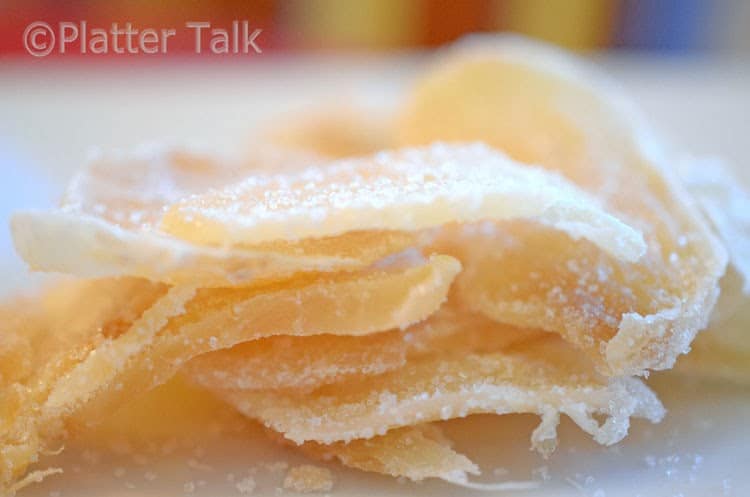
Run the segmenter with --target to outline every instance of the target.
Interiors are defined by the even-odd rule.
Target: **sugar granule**
[[[244,478],[237,482],[235,486],[238,491],[242,494],[252,494],[256,487],[256,482],[252,475]]]
[[[334,480],[330,470],[326,468],[310,465],[301,465],[292,468],[288,471],[284,479],[283,485],[284,489],[303,493],[314,492],[323,492],[330,491],[333,487]]]

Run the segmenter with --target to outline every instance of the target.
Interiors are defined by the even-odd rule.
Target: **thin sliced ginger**
[[[212,289],[200,287],[208,282],[200,276],[195,284],[175,285],[160,298],[133,323],[129,332],[114,341],[104,341],[80,363],[72,365],[59,380],[52,382],[36,422],[41,438],[29,444],[27,459],[10,463],[12,475],[35,458],[45,440],[55,439],[67,424],[96,422],[118,405],[125,392],[142,392],[168,379],[187,360],[202,353],[277,334],[304,334],[306,315],[328,316],[309,333],[365,334],[407,325],[411,320],[398,321],[392,313],[410,313],[415,321],[428,316],[442,301],[459,267],[451,257],[434,256],[425,267],[442,266],[429,284],[399,279],[384,287],[383,302],[379,304],[370,289],[357,283],[331,300],[326,294],[308,301],[300,300],[299,292],[281,292],[287,280],[257,279],[255,285]],[[412,232],[442,223],[480,218],[533,217],[551,228],[563,231],[569,236],[591,239],[618,257],[635,260],[643,249],[640,234],[601,210],[583,194],[559,178],[537,170],[523,168],[480,146],[456,147],[438,145],[427,149],[403,152],[406,162],[389,169],[389,156],[378,156],[385,174],[369,174],[377,189],[380,181],[402,180],[406,188],[385,189],[391,201],[402,201],[401,195],[416,188],[406,199],[406,207],[412,209],[412,214],[394,210],[390,217],[398,223],[393,229],[365,224],[366,230],[358,230],[343,217],[344,229],[314,233],[301,231],[301,236],[317,234],[323,236],[308,243],[357,255],[374,250],[352,248],[340,242],[354,236],[396,253],[388,237],[406,237],[413,242]],[[101,213],[109,223],[125,223],[123,212],[144,206],[131,187],[112,197],[112,208]],[[357,176],[373,163],[366,160],[351,165],[337,164],[322,170],[323,176],[340,173],[356,187]],[[139,209],[136,223],[127,229],[136,240],[161,216],[153,208],[151,219]],[[106,189],[99,185],[89,186],[80,177],[70,189],[82,199],[98,199]],[[462,180],[456,161],[487,162],[478,174]],[[251,243],[283,246],[287,253],[297,253],[307,240],[290,245],[262,235]],[[166,173],[173,184],[192,184],[179,168],[170,165],[166,172],[159,170],[157,177]],[[410,256],[381,261],[369,271],[379,272],[381,267],[396,269],[401,265],[410,263]],[[293,281],[300,285],[327,276],[318,272],[300,272]],[[191,191],[189,186],[169,187],[155,205],[163,206],[165,198]],[[264,317],[254,321],[244,316],[237,306],[249,298],[256,316]],[[258,174],[259,181],[283,186],[284,177]],[[415,176],[408,169],[418,161],[425,169]],[[224,241],[220,245],[248,245],[248,240]],[[145,177],[143,191],[162,191],[147,185],[154,182]],[[321,171],[309,170],[289,178],[303,178]],[[332,280],[349,278],[346,273],[329,273]],[[97,175],[88,181],[110,181]],[[520,202],[528,196],[534,197],[534,203]],[[356,312],[368,303],[370,312]],[[481,186],[478,198],[470,189]],[[362,319],[357,326],[351,325],[350,319]],[[91,209],[97,210],[98,201],[92,200]],[[72,214],[74,219],[82,219],[80,212]],[[400,306],[388,312],[388,304]]]
[[[532,435],[532,446],[546,455],[554,450],[559,414],[565,414],[600,443],[612,445],[626,436],[630,416],[644,417],[656,423],[665,413],[655,395],[638,380],[633,378],[609,379],[598,374],[582,354],[554,334],[518,329],[473,316],[467,317],[461,313],[440,311],[421,326],[439,330],[432,341],[427,337],[401,368],[379,375],[354,377],[310,391],[277,389],[264,391],[228,389],[214,391],[245,414],[299,444],[313,441],[323,445],[382,436],[391,430],[421,423],[480,413],[530,412],[542,416],[542,422]],[[593,414],[606,416],[606,421],[600,425]]]
[[[692,198],[670,174],[669,157],[628,100],[607,81],[578,62],[552,48],[509,36],[463,41],[418,83],[402,110],[397,133],[399,144],[413,146],[440,140],[452,142],[481,141],[520,161],[557,171],[597,198],[609,211],[644,234],[648,249],[639,261],[615,260],[583,242],[573,250],[566,240],[548,237],[549,252],[564,251],[566,258],[544,257],[540,259],[520,257],[518,248],[527,246],[526,237],[540,237],[524,224],[518,234],[512,225],[456,242],[464,249],[482,244],[476,253],[458,253],[467,270],[462,276],[463,300],[494,319],[520,326],[539,327],[562,334],[565,339],[587,350],[604,373],[618,375],[642,374],[648,369],[670,369],[678,355],[687,351],[697,331],[705,326],[718,294],[718,283],[727,262],[726,253],[700,214]],[[512,275],[497,274],[492,268],[510,266]],[[504,251],[484,250],[496,244],[504,246]],[[514,247],[508,247],[507,239],[516,239]]]
[[[359,439],[346,443],[337,443],[326,445],[313,442],[308,442],[299,446],[302,451],[316,458],[328,459],[335,458],[347,466],[367,471],[380,473],[397,477],[405,477],[415,481],[437,477],[448,481],[463,482],[467,480],[467,474],[479,474],[479,468],[467,457],[454,451],[451,447],[451,443],[437,426],[425,424],[392,430],[383,435],[367,439]]]
[[[393,140],[392,134],[394,129],[389,117],[378,115],[376,111],[353,104],[343,104],[337,101],[334,105],[314,109],[305,115],[285,116],[277,122],[270,123],[268,131],[264,132],[264,142],[269,142],[280,148],[330,158],[340,158],[365,155],[369,155],[391,147]],[[250,156],[255,155],[255,150],[250,150]]]
[[[346,337],[331,335],[320,335],[305,337],[277,336],[241,343],[231,348],[205,354],[189,362],[184,369],[194,382],[208,388],[229,388],[247,390],[263,390],[281,388],[312,389],[321,385],[339,381],[346,376],[360,374],[366,375],[379,374],[396,369],[404,365],[406,360],[407,334],[399,329],[356,337]]]
[[[403,328],[428,316],[445,300],[450,284],[461,266],[448,256],[434,256],[405,268],[373,269],[362,272],[300,277],[292,280],[239,288],[199,289],[189,286],[168,287],[138,279],[93,281],[84,283],[85,291],[76,297],[68,286],[54,290],[44,298],[57,313],[41,314],[40,322],[23,318],[15,309],[6,311],[19,317],[20,326],[8,328],[9,341],[29,342],[26,349],[31,357],[15,357],[14,364],[34,361],[39,367],[25,376],[4,371],[3,378],[10,380],[3,389],[2,451],[0,455],[1,481],[6,486],[21,475],[40,453],[52,449],[66,429],[94,424],[129,398],[168,380],[189,359],[211,350],[230,347],[244,341],[280,334],[365,334],[395,328]],[[33,357],[30,351],[50,348],[49,356]],[[81,326],[50,327],[73,320]],[[29,315],[39,314],[39,306],[29,306]]]
[[[449,446],[410,428],[434,429],[420,423],[480,412],[536,412],[544,417],[533,438],[534,446],[547,455],[554,448],[555,428],[561,412],[569,415],[601,443],[612,444],[625,435],[631,414],[657,421],[664,415],[661,405],[645,386],[633,379],[611,381],[594,373],[586,358],[553,335],[539,331],[512,328],[448,304],[423,323],[409,327],[403,335],[377,334],[370,336],[383,341],[401,339],[407,363],[384,375],[353,368],[349,355],[360,352],[350,337],[285,337],[285,353],[269,355],[277,344],[246,343],[225,351],[211,352],[192,361],[184,371],[195,382],[208,387],[248,416],[258,420],[299,444],[302,451],[317,457],[335,458],[349,466],[418,480],[433,476],[457,483],[466,483],[468,475],[479,471],[462,456],[451,452]],[[310,338],[322,338],[326,347],[333,348],[328,361],[320,360],[323,372],[341,367],[339,376],[314,376],[314,385],[307,371],[298,371],[301,383],[293,385],[283,377],[268,385],[268,373],[247,367],[268,358],[283,363],[276,367],[285,373],[304,366]],[[391,358],[391,351],[382,349],[370,351],[371,364],[384,364]],[[601,427],[591,414],[604,414],[609,417]],[[522,400],[513,398],[529,395],[528,388],[536,398]],[[507,481],[507,488],[520,488],[524,485]],[[519,360],[514,371],[509,365],[514,357]],[[262,392],[263,381],[269,388]],[[295,429],[307,430],[301,435]]]
[[[495,350],[544,334],[534,330],[504,328],[495,333],[498,327],[483,316],[469,313],[447,303],[429,318],[404,330],[393,330],[357,337],[326,335],[306,336],[278,336],[242,343],[228,349],[214,351],[195,358],[182,369],[183,373],[195,383],[208,389],[219,390],[294,390],[300,393],[310,392],[325,385],[351,381],[403,368],[407,361],[440,350],[462,350],[469,352]]]
[[[27,298],[5,304],[0,311],[2,319],[2,342],[11,346],[2,348],[0,402],[0,490],[15,489],[45,473],[34,472],[21,479],[28,465],[36,461],[41,453],[57,449],[53,440],[45,440],[40,433],[40,408],[55,383],[101,344],[121,336],[144,311],[165,295],[167,286],[132,278],[120,280],[82,281],[64,283],[46,292],[38,299]]]
[[[188,382],[180,374],[169,381],[124,406],[92,429],[82,431],[75,440],[79,446],[104,450],[113,445],[134,454],[160,453],[163,444],[182,446],[197,443],[202,445],[208,440],[216,440],[226,436],[243,437],[251,443],[253,438],[270,434],[260,426],[256,425],[207,391]],[[418,480],[433,477],[459,482],[464,481],[467,474],[478,474],[479,470],[468,458],[454,451],[451,443],[437,425],[422,425],[391,431],[383,436],[370,439],[329,445],[306,443],[299,449],[313,458],[327,460],[334,458],[350,467]],[[284,442],[279,436],[270,432],[271,438]],[[161,416],[153,416],[153,412],[159,412]]]
[[[360,269],[385,256],[414,245],[414,236],[404,232],[363,232],[355,230],[333,240],[323,237],[292,243],[274,241],[256,246],[205,246],[186,243],[160,231],[158,227],[165,207],[184,197],[236,181],[254,172],[261,175],[269,160],[276,166],[285,159],[295,165],[283,165],[293,170],[320,163],[320,158],[280,151],[272,155],[267,149],[254,160],[238,161],[174,147],[150,147],[127,153],[105,155],[92,159],[72,180],[59,208],[51,211],[30,210],[14,213],[11,224],[16,249],[32,269],[65,273],[83,277],[137,276],[170,283],[209,286],[239,285],[306,272]]]
[[[544,225],[564,232],[574,238],[586,238],[615,257],[630,261],[638,260],[645,248],[641,234],[605,212],[586,194],[558,176],[536,168],[521,165],[482,145],[449,145],[435,144],[427,147],[382,153],[366,158],[336,162],[325,167],[308,169],[298,174],[263,176],[253,176],[238,184],[187,198],[172,205],[162,219],[161,227],[165,232],[195,243],[211,245],[255,244],[278,240],[336,236],[356,230],[415,231],[438,227],[447,224],[485,220],[534,219]]]
[[[680,162],[679,174],[689,190],[697,199],[704,213],[726,246],[730,256],[730,268],[721,280],[721,295],[712,315],[709,328],[698,336],[691,346],[691,353],[679,360],[675,367],[676,372],[730,380],[742,384],[750,384],[750,191],[729,165],[716,158],[696,158],[688,157]]]

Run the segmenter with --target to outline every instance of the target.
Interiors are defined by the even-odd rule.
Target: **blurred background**
[[[571,48],[584,50],[614,48],[669,51],[713,50],[746,52],[750,50],[750,4],[743,0],[493,0],[460,1],[440,0],[257,0],[253,1],[231,0],[139,0],[131,1],[69,0],[3,0],[3,28],[0,34],[0,57],[23,57],[25,53],[19,35],[31,20],[51,22],[85,19],[92,25],[109,25],[112,21],[131,22],[135,25],[159,27],[180,24],[190,20],[209,20],[217,24],[226,24],[236,19],[248,19],[263,29],[263,49],[278,52],[318,49],[361,50],[388,50],[439,45],[468,32],[487,31],[512,31],[536,37]],[[175,52],[192,53],[190,38],[175,41]]]
[[[127,147],[150,141],[186,142],[237,149],[269,119],[294,119],[295,113],[345,102],[386,109],[395,104],[433,48],[472,32],[515,32],[554,43],[589,56],[629,90],[663,134],[687,152],[722,156],[732,162],[740,175],[749,180],[747,140],[750,132],[750,2],[745,0],[309,0],[160,0],[0,0],[0,225],[0,272],[5,275],[0,290],[14,288],[28,277],[14,254],[6,227],[12,209],[52,205],[69,176],[83,162],[90,147]],[[24,30],[36,20],[50,24],[86,21],[89,28],[131,23],[136,28],[178,28],[166,54],[81,54],[79,42],[73,42],[64,55],[54,50],[46,57],[32,57],[23,44]],[[247,21],[252,29],[261,29],[257,42],[263,53],[224,55],[194,52],[194,33],[184,28],[186,21],[210,22],[213,27],[229,29],[234,21]]]

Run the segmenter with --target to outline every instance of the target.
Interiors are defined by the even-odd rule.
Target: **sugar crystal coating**
[[[10,417],[3,420],[1,435],[4,449],[0,454],[1,482],[9,482],[19,477],[26,466],[58,439],[63,430],[63,424],[85,426],[97,423],[132,396],[167,381],[191,358],[219,347],[230,347],[240,342],[280,334],[363,334],[403,327],[426,318],[444,301],[452,280],[460,267],[451,257],[435,256],[413,267],[369,270],[359,273],[338,273],[334,275],[308,276],[283,282],[243,288],[201,289],[183,286],[172,287],[135,278],[78,282],[55,289],[44,295],[41,303],[32,301],[25,307],[8,308],[18,319],[8,320],[7,336],[29,341],[27,352],[40,367],[21,376],[2,375],[10,381],[2,389],[3,403]]]
[[[505,291],[506,278],[483,283],[484,276],[493,277],[487,267],[515,263],[515,252],[511,250],[509,262],[496,252],[464,263],[467,268],[477,263],[478,286],[485,286],[476,309],[503,321],[509,308],[509,322],[520,324],[522,313],[534,318],[542,301],[556,320],[554,329],[582,345],[587,336],[593,338],[588,349],[592,355],[600,355],[602,371],[615,375],[644,373],[648,369],[670,369],[678,355],[686,352],[697,331],[704,327],[718,295],[718,281],[725,269],[726,253],[702,217],[690,195],[673,176],[670,161],[676,162],[633,106],[608,80],[578,61],[554,48],[512,37],[479,37],[460,43],[420,80],[401,112],[398,135],[400,145],[415,146],[440,140],[450,142],[481,141],[506,153],[515,160],[556,171],[599,200],[605,209],[643,234],[648,249],[639,261],[601,257],[590,246],[568,257],[572,273],[554,295],[554,286],[529,287],[515,296]],[[593,281],[599,268],[611,279],[610,298],[620,292],[614,314],[592,300],[585,286],[569,283],[590,272]],[[536,271],[530,258],[519,272],[544,279],[551,273],[559,278],[565,270],[544,264]],[[580,312],[568,317],[569,307],[560,297],[590,305],[584,321],[596,327],[594,334],[580,324]]]
[[[385,374],[351,379],[309,392],[279,391],[219,390],[218,394],[248,416],[259,420],[296,443],[314,441],[326,444],[382,435],[390,430],[419,423],[464,416],[475,413],[497,413],[526,412],[539,414],[543,420],[531,438],[537,450],[547,453],[554,448],[555,430],[560,414],[565,414],[600,443],[612,444],[626,436],[630,416],[644,417],[655,422],[663,417],[663,409],[653,393],[636,379],[628,378],[610,380],[597,374],[581,354],[553,334],[522,335],[517,339],[500,341],[494,349],[478,339],[473,345],[462,345],[460,331],[454,341],[441,341],[407,361],[403,367]],[[516,330],[487,321],[481,331],[486,336],[508,334],[515,337]],[[608,420],[600,426],[592,414],[604,414]],[[454,319],[456,315],[448,314],[440,319]]]
[[[288,175],[253,176],[239,184],[188,198],[172,205],[162,221],[162,229],[178,237],[198,243],[219,245],[254,244],[277,240],[296,240],[311,236],[335,236],[354,230],[418,231],[452,222],[469,222],[487,219],[534,219],[577,238],[586,238],[618,258],[631,261],[640,258],[645,247],[640,233],[603,211],[586,194],[558,176],[539,169],[518,164],[499,153],[479,144],[459,146],[436,144],[428,147],[381,153],[362,159],[346,160]]]
[[[322,335],[304,337],[278,336],[241,343],[231,348],[205,354],[194,359],[185,366],[184,371],[195,382],[207,388],[227,388],[253,390],[284,388],[312,389],[321,385],[337,382],[350,375],[367,375],[384,373],[402,366],[406,359],[405,333],[398,330],[355,337]]]
[[[290,468],[285,477],[283,483],[285,489],[303,493],[318,492],[324,492],[332,490],[334,482],[333,477],[329,469],[322,467],[310,465],[306,464]]]
[[[433,256],[430,260],[419,266],[394,271],[372,270],[361,273],[342,273],[309,279],[304,278],[284,283],[244,288],[200,289],[192,300],[187,302],[183,313],[169,320],[149,346],[133,356],[119,371],[118,380],[122,389],[106,389],[79,408],[79,417],[90,422],[100,418],[123,400],[123,391],[144,391],[166,381],[191,359],[216,348],[225,348],[256,339],[283,334],[304,336],[320,334],[361,335],[407,326],[425,318],[436,310],[444,300],[451,282],[458,270],[458,265],[454,259],[443,256]],[[216,342],[212,344],[211,337],[216,337]]]
[[[73,178],[59,209],[48,211],[31,210],[14,213],[11,224],[16,249],[33,269],[62,272],[84,277],[138,276],[167,282],[219,286],[246,284],[261,279],[276,278],[302,271],[325,271],[362,268],[387,255],[404,249],[415,242],[407,233],[350,233],[333,241],[323,238],[293,243],[272,243],[254,247],[211,247],[185,243],[161,232],[158,228],[166,206],[187,196],[230,183],[251,174],[261,174],[262,169],[253,161],[240,162],[177,148],[161,147],[100,156],[94,159]]]
[[[389,431],[383,435],[365,439],[359,439],[346,443],[321,444],[313,442],[307,442],[300,446],[301,450],[307,454],[324,459],[335,458],[347,466],[363,470],[386,474],[396,477],[404,477],[417,481],[435,477],[450,481],[462,482],[467,480],[467,474],[479,474],[479,468],[465,456],[453,450],[450,442],[436,425],[424,424]]]

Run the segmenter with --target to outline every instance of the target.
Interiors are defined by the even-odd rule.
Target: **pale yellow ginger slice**
[[[41,470],[34,472],[21,479],[27,467],[37,461],[41,453],[59,449],[56,440],[40,437],[40,411],[54,384],[101,344],[123,335],[142,313],[162,297],[167,290],[166,286],[132,278],[76,282],[66,282],[46,291],[37,299],[28,298],[7,303],[0,307],[0,410],[0,494],[4,490],[16,489],[50,472]]]
[[[730,256],[730,267],[721,282],[721,292],[718,303],[712,316],[711,334],[716,333],[721,334],[724,321],[731,320],[733,315],[750,299],[750,192],[747,187],[724,161],[714,158],[686,158],[679,162],[680,177],[700,204],[702,210],[727,248]],[[744,338],[745,345],[750,344],[750,333]],[[734,326],[730,324],[727,328],[731,330]],[[742,347],[742,343],[737,344]]]
[[[355,230],[382,230],[417,231],[453,222],[470,222],[485,219],[534,219],[543,224],[562,231],[574,238],[587,238],[615,257],[630,261],[637,260],[643,254],[644,244],[639,233],[600,209],[587,195],[558,176],[518,164],[480,144],[459,146],[437,144],[429,147],[381,153],[371,157],[337,162],[326,167],[312,168],[298,174],[250,178],[239,184],[186,199],[173,205],[163,218],[162,227],[165,231],[190,241],[206,244],[254,244],[277,240],[339,235]]]
[[[705,377],[724,379],[743,384],[750,384],[750,307],[746,298],[739,303],[739,308],[733,308],[731,314],[727,313],[712,321],[708,328],[699,334],[695,341],[691,345],[691,352],[680,359],[675,366],[676,372]]]
[[[543,332],[505,327],[482,316],[465,312],[447,303],[426,320],[402,330],[394,330],[357,337],[326,335],[304,337],[294,336],[279,336],[242,343],[228,349],[208,353],[191,360],[182,370],[193,382],[209,389],[227,389],[240,390],[301,389],[309,391],[324,385],[353,380],[357,376],[377,375],[402,367],[407,359],[437,353],[443,350],[474,352],[495,351],[523,341],[542,336]]]
[[[372,110],[353,105],[337,102],[331,106],[312,110],[308,114],[284,116],[269,124],[263,134],[264,141],[272,143],[278,147],[302,153],[310,153],[321,157],[338,158],[367,155],[392,147],[393,139],[393,126],[390,118]],[[251,157],[255,154],[251,151]]]
[[[135,278],[78,281],[64,281],[44,290],[39,297],[27,297],[0,304],[0,318],[2,329],[0,344],[0,380],[5,387],[15,382],[28,386],[26,393],[32,396],[46,396],[50,381],[57,378],[89,352],[105,341],[115,339],[127,331],[134,321],[147,309],[166,294],[168,286]]]
[[[722,281],[722,295],[719,299],[720,315],[715,314],[708,329],[702,331],[691,345],[690,353],[680,359],[675,366],[675,370],[679,373],[719,379],[723,379],[743,384],[750,384],[750,307],[747,296],[741,292],[742,278],[731,270]],[[724,294],[725,290],[727,294],[726,302]],[[731,288],[735,283],[738,288]]]
[[[77,421],[88,423],[100,419],[123,399],[122,392],[145,391],[167,380],[190,359],[210,351],[231,347],[243,342],[278,335],[363,335],[395,328],[404,328],[429,316],[441,305],[460,266],[454,259],[444,256],[434,256],[424,263],[404,269],[374,269],[361,273],[342,273],[298,278],[289,282],[228,289],[199,289],[194,298],[186,303],[184,313],[170,319],[156,336],[140,343],[142,347],[134,353],[131,344],[122,338],[112,345],[113,350],[103,361],[97,357],[88,357],[70,374],[60,380],[44,406],[49,413],[78,412]],[[99,383],[95,396],[82,397],[85,392],[94,393],[94,387],[81,391],[79,384],[94,380],[114,367],[116,374],[109,383]],[[136,323],[131,330],[139,341],[142,335]],[[118,363],[123,357],[130,357],[126,362]]]
[[[699,338],[693,345],[690,353],[680,358],[675,366],[674,371],[682,375],[726,381],[746,386],[750,384],[750,351],[742,350],[717,344],[710,340],[704,340]],[[745,318],[743,332],[747,331],[748,318]]]
[[[243,284],[260,279],[277,278],[301,271],[326,271],[362,268],[385,256],[414,245],[413,237],[406,233],[352,232],[333,241],[326,238],[306,240],[295,243],[272,243],[254,247],[208,247],[186,243],[159,231],[158,226],[166,206],[187,196],[235,182],[262,169],[255,161],[242,162],[175,148],[161,147],[95,158],[73,178],[59,209],[47,211],[33,210],[14,213],[11,224],[16,250],[33,269],[67,273],[85,277],[138,276],[160,281],[218,286]],[[277,150],[270,160],[263,159],[267,153],[255,159],[264,164],[279,164],[287,153]],[[288,159],[295,163],[304,159],[298,158]]]
[[[557,171],[599,200],[609,212],[644,234],[648,249],[637,262],[604,256],[595,246],[579,242],[574,253],[570,248],[555,261],[551,254],[540,260],[523,256],[519,247],[533,246],[524,237],[546,238],[523,227],[523,233],[515,233],[513,227],[501,226],[484,240],[471,238],[464,243],[493,244],[505,238],[517,244],[501,253],[489,251],[462,261],[475,280],[465,282],[463,288],[478,289],[464,299],[493,318],[521,326],[543,326],[599,357],[600,369],[610,375],[642,374],[647,369],[669,369],[679,354],[686,352],[697,331],[705,326],[718,294],[718,282],[726,266],[726,253],[701,216],[692,198],[672,176],[670,157],[629,101],[597,73],[553,48],[512,37],[487,37],[461,43],[420,80],[404,107],[398,125],[399,144],[413,146],[439,141],[460,142],[479,140],[508,154],[515,160]],[[570,246],[566,240],[549,236],[551,253]],[[511,268],[514,277],[498,277],[499,268]],[[602,297],[598,287],[605,285],[607,295]],[[526,284],[537,277],[542,284]],[[538,322],[542,310],[549,316]]]
[[[701,208],[728,249],[731,264],[742,279],[742,292],[746,295],[750,295],[750,190],[732,170],[728,164],[717,158],[686,158],[680,162],[679,175],[690,192],[698,201]]]
[[[472,313],[450,300],[426,320],[406,329],[407,353],[407,360],[421,359],[428,356],[441,357],[447,355],[495,353],[523,343],[545,337],[550,334],[539,330],[513,327],[499,323],[480,314]]]
[[[405,340],[406,332],[395,330],[356,337],[321,335],[304,337],[278,336],[242,343],[231,348],[202,355],[189,362],[183,370],[194,382],[207,388],[225,388],[255,390],[285,388],[310,389],[326,384],[333,383],[351,375],[366,375],[379,374],[396,369],[405,363],[408,344]]]
[[[520,221],[459,226],[443,229],[432,246],[437,251],[451,254],[463,261],[465,269],[456,280],[456,298],[464,305],[500,322],[557,332],[569,342],[587,351],[601,371],[607,371],[606,357],[601,354],[599,345],[611,338],[611,330],[617,327],[623,314],[636,307],[650,305],[650,294],[623,291],[623,283],[636,287],[642,284],[643,271],[628,272],[626,265],[613,264],[611,258],[586,240],[572,240],[564,234],[534,223]]]
[[[172,288],[152,306],[145,310],[141,316],[132,324],[126,332],[112,340],[104,341],[88,353],[84,359],[58,380],[44,403],[43,411],[53,418],[89,401],[102,389],[109,388],[119,390],[124,387],[117,383],[117,379],[133,360],[151,347],[157,339],[157,335],[169,323],[171,319],[186,313],[186,306],[196,295],[196,288],[189,286],[180,286]]]
[[[131,351],[154,334],[165,321],[152,313],[162,311],[161,304],[179,305],[181,295],[162,294],[164,287],[143,280],[129,279],[122,282],[108,281],[85,283],[56,290],[46,297],[49,309],[40,304],[32,310],[43,315],[43,322],[37,333],[26,335],[33,346],[32,361],[36,369],[23,383],[14,383],[9,390],[14,396],[2,399],[4,407],[13,406],[12,414],[5,418],[0,429],[0,466],[1,470],[0,491],[6,487],[12,492],[28,483],[56,472],[54,468],[34,471],[15,483],[12,482],[22,476],[28,465],[37,461],[40,455],[49,452],[62,432],[62,418],[57,411],[51,412],[47,407],[50,402],[60,402],[59,379],[71,375],[78,378],[77,371],[88,361],[100,365],[119,360],[111,355],[111,344],[124,342],[120,350],[127,349],[117,365],[122,365]],[[76,384],[82,391],[71,393],[73,397],[85,397],[92,389],[109,382],[114,375],[112,371],[102,366],[95,372],[101,376],[90,377]],[[146,307],[150,302],[156,302],[153,307]],[[136,330],[128,329],[130,322]]]
[[[449,481],[466,482],[468,474],[475,475],[480,473],[479,468],[467,457],[452,450],[450,442],[436,425],[425,424],[392,430],[383,435],[367,439],[352,440],[348,443],[337,442],[327,445],[311,442],[306,442],[300,446],[300,450],[316,458],[336,459],[346,466],[366,471],[379,473],[397,477],[405,477],[415,481],[421,481],[427,478],[438,478]]]
[[[303,170],[312,166],[318,166],[330,161],[330,157],[317,153],[310,149],[289,147],[277,145],[265,141],[251,140],[242,156],[242,160],[246,165],[247,171],[253,174],[262,173],[288,173]]]
[[[721,282],[721,292],[717,306],[714,310],[709,328],[698,336],[693,344],[691,353],[677,363],[676,370],[681,373],[725,379],[741,383],[750,382],[750,315],[747,304],[750,293],[750,196],[747,187],[725,162],[716,158],[695,158],[687,157],[680,162],[679,173],[688,188],[698,201],[704,213],[726,246],[730,256],[730,267]]]
[[[679,173],[690,192],[696,197],[703,211],[726,246],[730,257],[730,267],[721,281],[721,292],[717,306],[714,310],[709,328],[698,335],[691,347],[691,353],[677,362],[676,371],[683,373],[725,379],[741,383],[750,383],[750,309],[748,305],[750,298],[750,194],[746,187],[726,163],[716,158],[687,158],[680,162]]]
[[[133,396],[98,422],[95,426],[73,432],[67,444],[94,450],[116,447],[123,447],[135,453],[159,450],[167,443],[202,442],[243,433],[254,435],[263,429],[256,426],[209,392],[192,384],[178,374],[165,383],[148,392]]]
[[[382,364],[392,367],[402,366],[406,355],[412,359],[449,350],[453,354],[498,350],[545,335],[541,332],[504,327],[480,315],[473,315],[447,304],[427,320],[401,331],[394,331],[358,337],[328,336],[304,337],[279,337],[241,344],[225,351],[212,352],[194,359],[183,370],[194,381],[216,390],[229,388],[255,390],[262,386],[272,389],[280,387],[310,390],[321,385],[353,381],[367,375],[381,374]],[[381,436],[326,445],[308,441],[299,447],[302,451],[314,457],[327,459],[334,458],[346,466],[419,481],[426,478],[440,478],[456,484],[469,485],[467,474],[478,474],[478,468],[466,457],[452,450],[450,443],[434,425],[417,425],[389,431]],[[493,489],[529,488],[530,482],[505,482],[493,485]],[[366,359],[357,364],[356,359],[361,356],[364,347],[368,348]],[[283,377],[273,375],[274,370],[284,372]]]
[[[306,335],[323,334],[361,335],[407,326],[432,314],[444,301],[451,283],[460,268],[456,260],[446,256],[433,256],[428,260],[405,267],[372,269],[358,273],[338,273],[327,275],[305,275],[292,280],[240,288],[198,289],[188,286],[171,287],[138,279],[110,280],[83,283],[79,300],[67,289],[55,291],[48,304],[30,303],[28,316],[41,315],[39,322],[22,320],[18,328],[10,328],[7,335],[18,335],[20,341],[28,340],[33,367],[21,376],[3,372],[3,378],[14,378],[14,382],[2,390],[3,410],[0,452],[1,485],[7,488],[45,450],[57,443],[65,428],[97,423],[130,398],[170,379],[184,363],[201,354],[254,339],[283,334]],[[15,358],[14,363],[23,363],[23,358]]]
[[[257,428],[233,409],[204,390],[190,385],[178,375],[168,382],[124,405],[93,428],[76,433],[75,442],[79,447],[104,448],[115,445],[128,447],[132,451],[142,451],[166,441],[196,440],[201,441],[226,436],[255,435]],[[336,459],[348,467],[420,481],[427,478],[438,478],[457,483],[466,482],[468,474],[479,474],[478,467],[466,457],[451,448],[451,443],[437,426],[428,424],[389,431],[383,437],[326,445],[309,442],[298,448],[313,458],[325,460]],[[154,416],[153,412],[159,412],[161,416]]]
[[[338,442],[327,445],[311,442],[306,442],[300,446],[300,450],[314,457],[329,459],[334,458],[346,466],[396,477],[404,477],[414,481],[421,481],[428,478],[438,478],[462,487],[479,490],[497,491],[530,489],[538,486],[538,482],[528,481],[508,481],[486,484],[469,482],[468,475],[479,475],[481,470],[469,458],[453,450],[451,441],[445,436],[440,428],[433,424],[422,424],[391,430],[384,434],[367,439],[357,439],[346,443]]]
[[[542,338],[522,342],[503,351],[491,353],[470,353],[460,350],[425,356],[408,361],[406,366],[393,372],[322,387],[311,393],[272,391],[261,392],[224,390],[216,393],[247,415],[299,444],[310,441],[326,444],[371,438],[397,428],[431,421],[465,416],[477,413],[534,413],[542,416],[542,422],[532,435],[532,446],[545,454],[553,451],[556,441],[556,428],[561,413],[568,416],[599,443],[609,445],[621,440],[627,433],[631,416],[643,417],[655,422],[662,418],[664,411],[656,396],[639,380],[631,378],[607,379],[596,374],[585,357],[553,334]],[[606,416],[605,422],[599,423],[594,415]]]
[[[244,433],[255,435],[257,428],[237,412],[204,390],[190,385],[179,374],[168,382],[126,404],[95,427],[75,434],[76,445],[95,448],[108,447],[114,443],[127,446],[134,451],[146,450],[150,446],[171,440],[195,440],[214,439],[221,436],[236,436]],[[440,478],[451,481],[464,482],[467,474],[478,474],[478,468],[467,458],[451,449],[451,443],[437,426],[430,424],[390,431],[382,437],[328,445],[307,443],[300,447],[301,451],[317,459],[327,460],[335,458],[348,467],[391,475],[397,477],[402,476],[418,481],[428,478]],[[161,416],[153,416],[156,411]]]

